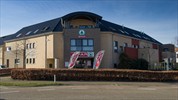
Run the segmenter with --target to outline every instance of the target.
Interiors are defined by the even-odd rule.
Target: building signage
[[[94,57],[94,52],[80,52],[79,58],[80,57]],[[71,52],[70,55],[71,55],[75,52]]]
[[[74,52],[70,58],[70,59],[68,67],[70,69],[74,67],[75,66],[75,62],[76,62],[79,56],[80,52]]]
[[[93,69],[98,69],[102,60],[102,59],[104,55],[104,50],[100,50],[102,51],[99,51],[96,55],[94,60]]]
[[[85,37],[85,32],[82,28],[81,31],[80,29],[78,34],[80,35],[77,37],[81,38],[85,38],[86,36]]]

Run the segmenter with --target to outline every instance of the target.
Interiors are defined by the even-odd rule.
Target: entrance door
[[[76,63],[75,68],[92,68],[93,64],[93,58],[79,58]]]

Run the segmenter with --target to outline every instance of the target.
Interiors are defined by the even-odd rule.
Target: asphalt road
[[[37,87],[12,87],[0,86],[0,100],[178,100],[178,83],[158,83],[152,82],[154,83],[148,82],[150,83],[144,82],[61,82],[70,85],[62,86],[57,86]]]

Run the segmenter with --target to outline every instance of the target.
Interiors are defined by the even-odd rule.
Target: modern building
[[[142,32],[120,25],[104,20],[101,16],[90,12],[74,12],[58,18],[25,27],[20,30],[14,34],[6,36],[0,38],[0,63],[12,68],[16,67],[21,68],[62,68],[67,66],[69,62],[70,57],[74,51],[78,51],[82,51],[81,52],[76,65],[78,67],[82,67],[91,68],[93,64],[94,58],[97,52],[101,50],[105,50],[105,54],[102,61],[101,66],[103,68],[112,68],[118,65],[119,61],[119,56],[123,51],[131,58],[136,59],[141,58],[145,59],[152,65],[159,63],[159,48],[162,44],[148,35]]]

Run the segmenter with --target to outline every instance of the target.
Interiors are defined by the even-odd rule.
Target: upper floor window
[[[91,25],[79,25],[80,30],[81,29],[88,28],[93,28],[93,26]]]
[[[124,47],[128,47],[128,44],[126,43],[124,43]]]
[[[165,52],[170,50],[168,48],[164,48],[163,51]]]
[[[114,41],[114,52],[118,52],[118,41]]]
[[[11,51],[11,47],[7,47],[6,50],[7,51]]]
[[[93,46],[94,44],[93,39],[71,39],[70,46],[71,44],[71,51],[93,51]]]
[[[25,34],[28,35],[33,31],[30,31]]]

